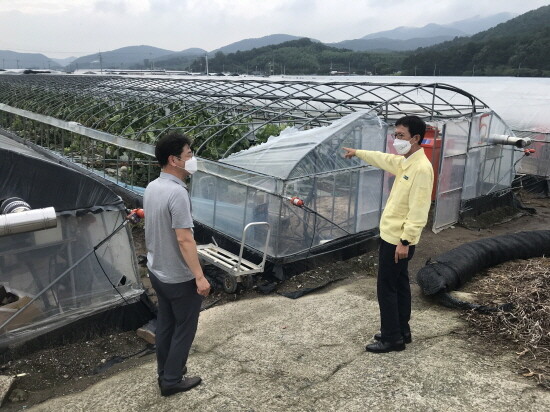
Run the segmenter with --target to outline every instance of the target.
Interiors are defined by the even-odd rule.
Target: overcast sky
[[[279,33],[315,38],[324,42],[334,42],[362,37],[368,34],[401,26],[421,27],[429,23],[445,24],[479,15],[485,16],[502,12],[521,13],[549,4],[547,0],[265,0],[0,0],[0,49],[22,52],[37,52],[56,58],[85,55],[132,45],[148,45],[176,51],[197,47],[210,51],[239,40]]]

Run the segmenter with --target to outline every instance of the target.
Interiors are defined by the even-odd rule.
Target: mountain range
[[[2,69],[27,68],[40,69],[62,69],[62,66],[55,61],[55,60],[48,57],[43,54],[37,53],[22,53],[6,50],[0,50],[0,61]]]
[[[467,37],[486,30],[515,17],[513,13],[501,13],[485,17],[478,16],[444,25],[433,23],[428,24],[422,27],[409,27],[401,26],[391,30],[369,34],[359,39],[347,40],[336,43],[326,43],[330,46],[340,48],[345,48],[357,51],[401,51],[414,50],[420,47],[427,47],[460,37]]]
[[[145,68],[158,68],[174,66],[182,67],[191,64],[197,57],[206,55],[213,56],[219,52],[226,54],[241,51],[246,51],[270,45],[276,45],[289,41],[300,39],[302,37],[285,34],[274,34],[258,38],[244,39],[209,52],[199,48],[193,48],[177,51],[168,50],[146,45],[125,47],[110,51],[100,52],[77,58],[59,59],[53,59],[38,53],[21,53],[4,50],[0,50],[0,58],[3,68],[61,69],[64,65],[68,70],[111,68],[120,69]],[[431,23],[421,27],[398,27],[392,30],[384,31],[368,34],[361,38],[332,43],[326,43],[328,46],[355,51],[403,51],[414,50],[420,47],[427,47],[460,37],[470,36],[506,21],[514,17],[511,13],[500,13],[486,17],[478,16],[444,25]]]

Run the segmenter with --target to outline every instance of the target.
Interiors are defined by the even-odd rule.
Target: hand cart
[[[228,293],[233,293],[237,290],[238,283],[242,283],[245,288],[252,288],[254,281],[252,275],[263,272],[266,260],[267,251],[271,228],[269,222],[253,222],[246,225],[243,230],[240,251],[238,256],[218,246],[213,238],[213,243],[197,246],[199,258],[207,264],[212,264],[225,272],[223,279],[223,290]],[[255,264],[243,258],[243,254],[247,230],[252,226],[267,226],[267,233],[264,247],[263,256],[261,263]]]

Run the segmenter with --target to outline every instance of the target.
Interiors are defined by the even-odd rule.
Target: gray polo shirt
[[[145,238],[147,250],[147,268],[163,283],[179,283],[195,279],[184,260],[179,247],[174,229],[187,228],[193,228],[190,200],[186,184],[171,174],[161,172],[160,176],[148,184],[144,194],[145,232]]]

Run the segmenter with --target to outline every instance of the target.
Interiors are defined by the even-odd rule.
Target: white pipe
[[[0,236],[10,235],[13,234],[53,228],[57,226],[57,219],[54,207],[47,207],[49,208],[38,209],[16,213],[4,214],[0,215]]]
[[[501,144],[506,145],[512,145],[521,148],[528,146],[532,143],[531,139],[526,137],[520,138],[514,136],[494,134],[488,138],[489,143]]]

